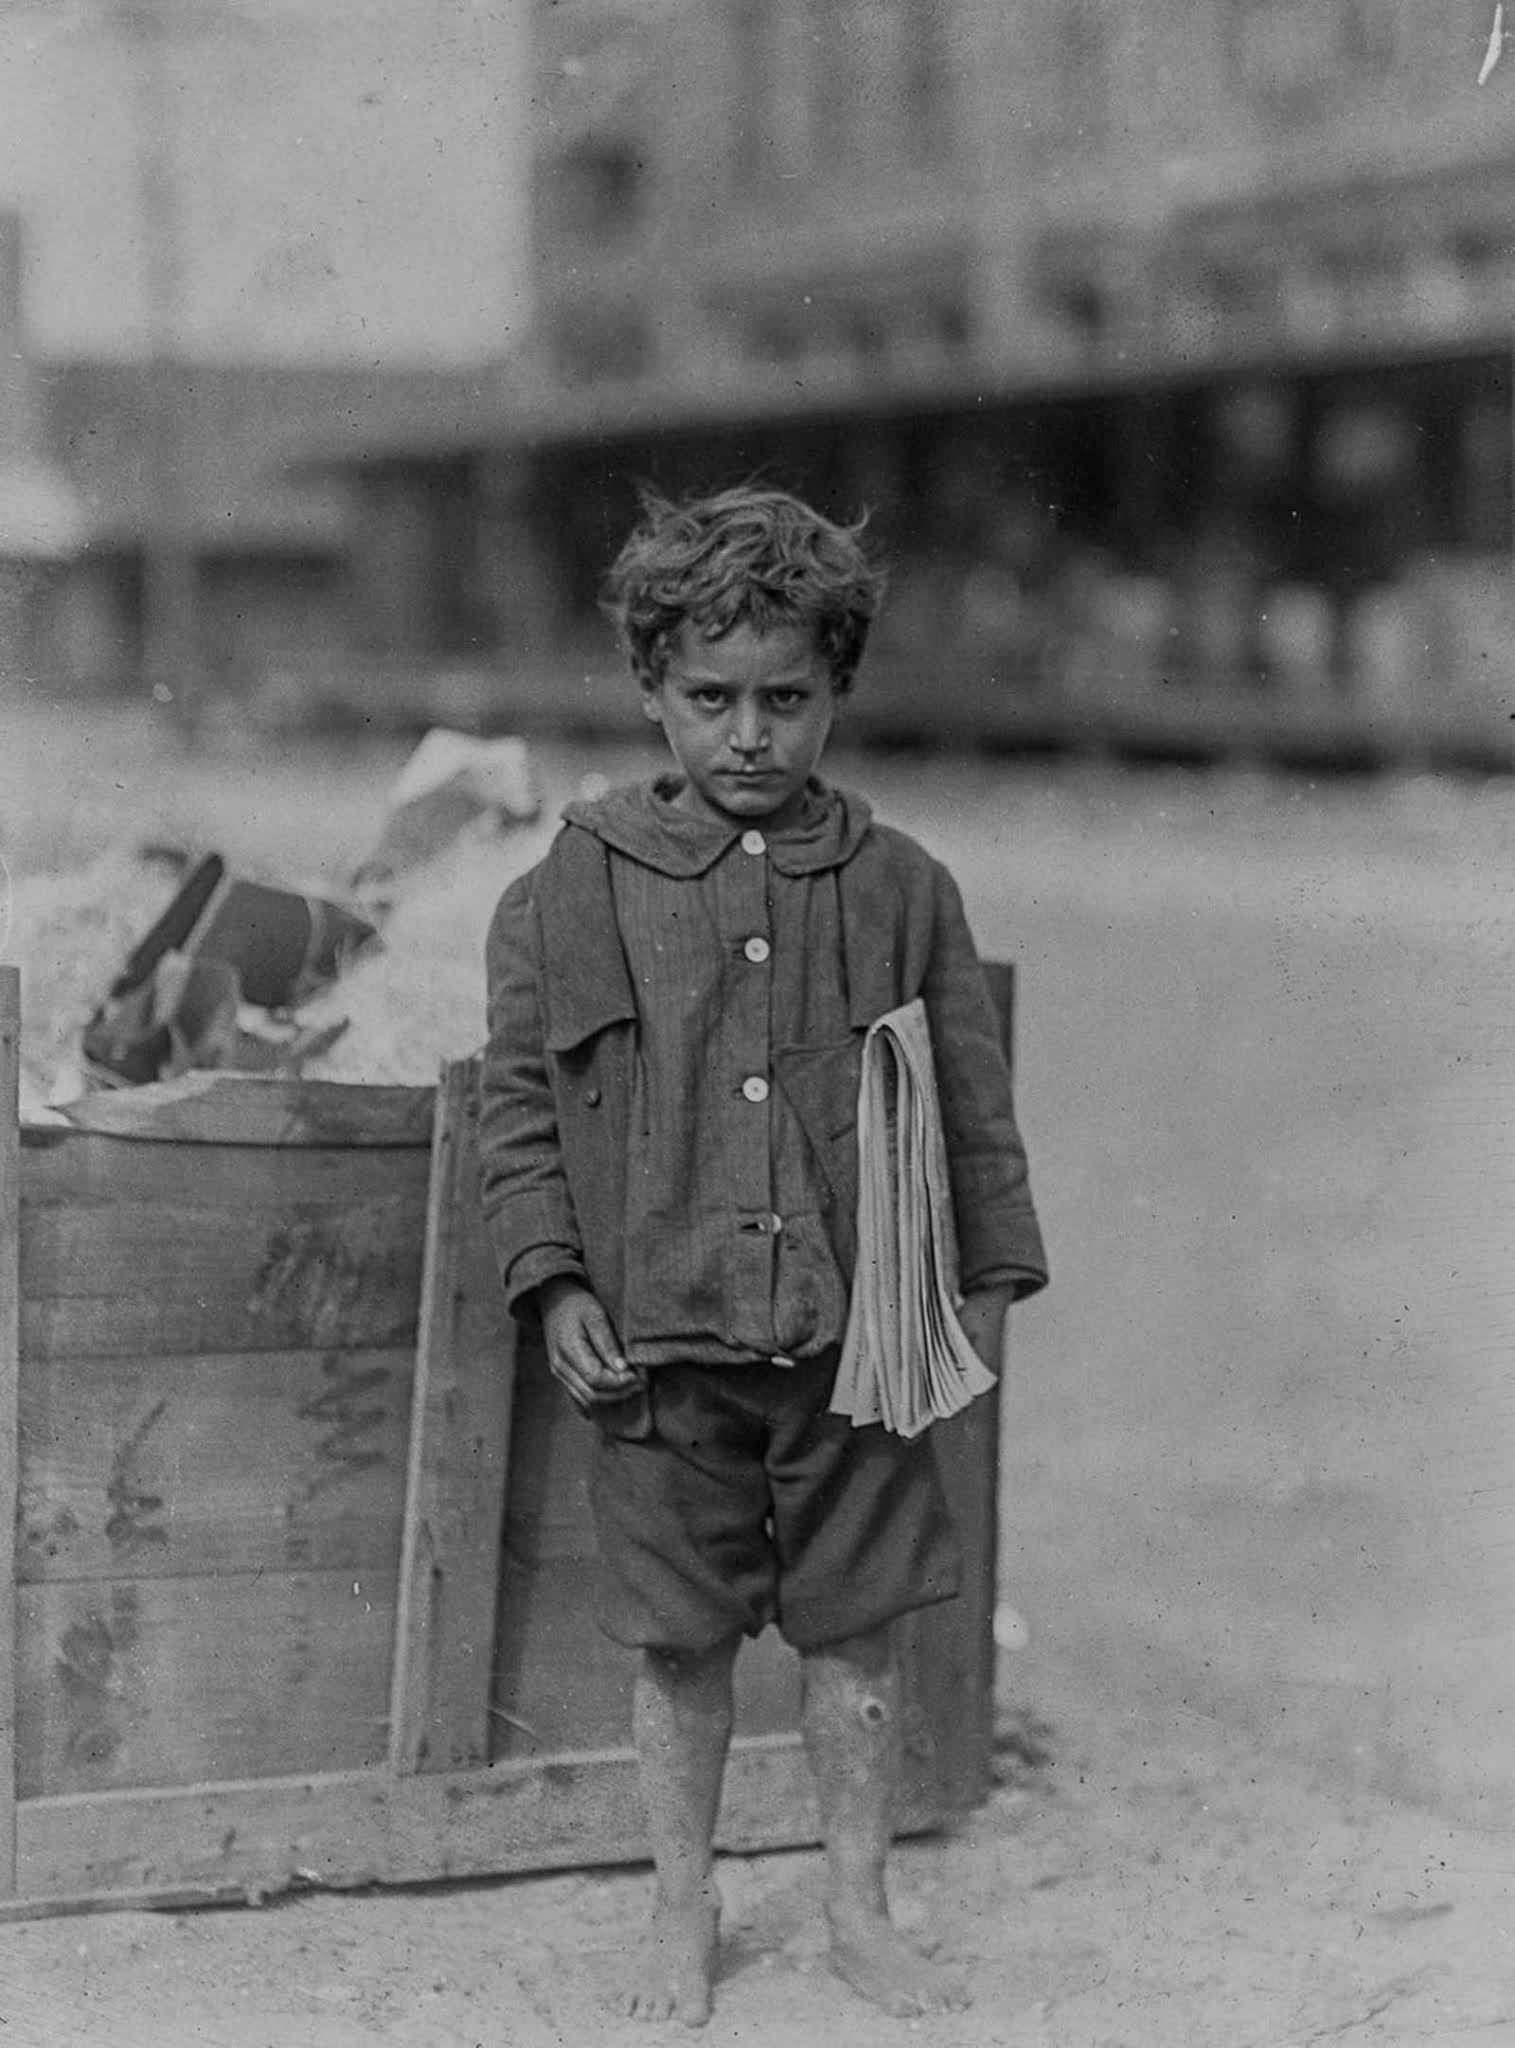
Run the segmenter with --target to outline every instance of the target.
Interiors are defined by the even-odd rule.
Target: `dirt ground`
[[[1511,1225],[1515,1180],[1508,1025],[1515,788],[1425,781],[1313,784],[1255,776],[862,761],[840,771],[939,849],[960,877],[984,951],[1021,963],[1020,1086],[1056,1281],[1013,1330],[1002,1483],[1002,1589],[1030,1633],[1000,1664],[1001,1783],[989,1803],[946,1834],[900,1846],[896,1890],[901,1915],[966,1960],[976,2002],[962,2017],[909,2024],[875,2018],[824,1971],[814,1853],[723,1860],[727,1944],[711,2044],[928,2041],[936,2048],[1303,2048],[1312,2043],[1515,2043],[1515,1781],[1508,1710],[1515,1656]],[[597,2048],[667,2035],[609,2018],[603,1998],[646,1904],[647,1873],[636,1868],[384,1893],[312,1894],[245,1909],[0,1924],[0,2044],[174,2047]],[[390,759],[261,755],[165,762],[140,726],[26,720],[0,710],[0,849],[13,873],[66,863],[148,828],[307,872],[341,873],[365,848]],[[545,750],[550,795],[625,760]]]
[[[874,2017],[825,1970],[818,1930],[820,1859],[810,1851],[721,1862],[727,1933],[716,2015],[702,2039],[765,2048],[878,2048],[920,2039],[937,2048],[1360,2048],[1377,2043],[1515,2043],[1509,1843],[1371,1793],[1354,1793],[1206,1722],[1137,1719],[1109,1702],[1059,1696],[1051,1673],[1033,1661],[1006,1682],[1051,1706],[1054,1763],[1029,1775],[1007,1755],[1009,1783],[952,1834],[900,1846],[895,1885],[900,1918],[941,1935],[949,1955],[966,1960],[976,2003],[962,2016],[910,2023]],[[310,1895],[254,1909],[45,1921],[0,1929],[0,2040],[25,2048],[111,2043],[136,2048],[605,2048],[691,2036],[612,2019],[602,2002],[646,1905],[647,1877],[635,1869],[357,1895]]]

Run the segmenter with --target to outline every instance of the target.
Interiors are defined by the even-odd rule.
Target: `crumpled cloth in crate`
[[[290,1011],[337,976],[348,959],[378,939],[376,923],[353,905],[229,873],[222,855],[211,853],[197,863],[165,910],[129,957],[84,1030],[82,1050],[87,1078],[104,1087],[143,1085],[198,1066],[292,1072],[299,1057],[330,1044],[335,1032],[329,1024],[319,1032],[248,1030],[244,1021],[247,1008],[273,1013]]]
[[[471,830],[502,831],[537,819],[542,804],[525,740],[515,737],[483,739],[438,726],[427,732],[401,770],[388,794],[386,814],[377,841],[354,873],[353,886],[367,894],[382,893],[399,878],[432,862]]]

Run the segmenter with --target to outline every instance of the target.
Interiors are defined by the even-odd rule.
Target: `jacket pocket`
[[[625,1195],[632,1070],[635,1053],[633,1025],[622,1022],[551,1056],[559,1154],[590,1284],[619,1328],[622,1310]]]

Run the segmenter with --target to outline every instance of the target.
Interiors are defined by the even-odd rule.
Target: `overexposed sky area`
[[[475,362],[500,354],[519,333],[525,310],[526,0],[161,0],[175,25],[168,63],[183,283],[179,344],[189,353],[225,359],[302,357],[327,361]],[[32,346],[51,356],[140,353],[148,330],[137,162],[142,136],[132,68],[138,61],[114,0],[0,0],[0,205],[22,210],[28,243],[25,310]]]

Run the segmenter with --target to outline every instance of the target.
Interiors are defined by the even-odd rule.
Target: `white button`
[[[768,960],[771,950],[769,942],[761,936],[753,936],[746,940],[743,950],[747,960],[755,964],[760,964]]]
[[[741,1091],[746,1100],[754,1104],[766,1101],[769,1094],[769,1084],[766,1078],[759,1076],[749,1076],[743,1081]]]
[[[796,1361],[790,1356],[778,1353],[771,1356],[771,1362],[775,1367],[792,1368]]]
[[[768,1219],[769,1230],[776,1236],[781,1234],[783,1226],[782,1218],[776,1213],[772,1213]]]
[[[754,856],[763,854],[766,850],[766,842],[763,834],[755,829],[749,829],[741,835],[740,844],[743,851]]]

